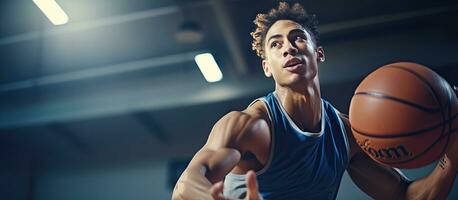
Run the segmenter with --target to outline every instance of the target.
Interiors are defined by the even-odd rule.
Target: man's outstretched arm
[[[180,177],[174,189],[172,197],[173,200],[198,200],[214,199],[211,194],[212,186],[222,180],[237,164],[240,160],[241,156],[244,152],[249,151],[249,146],[247,142],[251,134],[263,131],[268,131],[269,127],[265,121],[242,112],[231,112],[219,120],[213,128],[206,143],[195,155],[188,166]]]

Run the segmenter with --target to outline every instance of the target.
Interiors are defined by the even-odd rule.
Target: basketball
[[[355,139],[364,152],[374,160],[382,164],[398,168],[418,168],[429,164],[439,159],[445,151],[451,134],[458,128],[452,125],[458,114],[457,99],[453,90],[445,80],[429,68],[419,64],[407,62],[399,62],[380,67],[365,78],[358,86],[351,101],[349,113],[349,119],[352,126],[352,131]]]

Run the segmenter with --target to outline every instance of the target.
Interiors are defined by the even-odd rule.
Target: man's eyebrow
[[[283,36],[280,34],[276,34],[271,36],[270,36],[268,40],[267,39],[267,44],[271,39],[278,38],[279,38]]]
[[[292,30],[287,34],[298,33],[304,33],[305,35],[305,30],[304,30],[300,28],[297,28]],[[271,36],[270,36],[268,40],[267,41],[268,43],[271,39],[278,38],[282,37],[282,35],[280,34],[275,34]]]

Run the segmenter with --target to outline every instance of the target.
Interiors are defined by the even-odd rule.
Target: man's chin
[[[290,78],[290,82],[292,83],[297,82],[305,83],[309,82],[312,83],[314,82],[316,77],[317,77],[317,73],[306,73],[304,74],[292,74]]]

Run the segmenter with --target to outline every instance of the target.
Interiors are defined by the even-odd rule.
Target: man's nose
[[[289,55],[292,55],[293,56],[297,54],[298,52],[298,51],[297,47],[293,46],[295,45],[290,42],[287,42],[283,55],[285,57]]]

